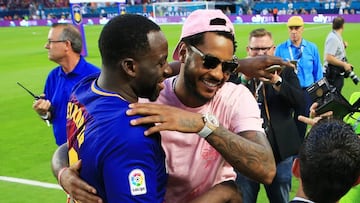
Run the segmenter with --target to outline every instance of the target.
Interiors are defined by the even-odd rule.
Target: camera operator
[[[352,70],[352,65],[347,62],[346,57],[346,51],[347,43],[343,41],[342,36],[344,29],[344,24],[345,22],[343,17],[339,16],[334,18],[332,24],[332,31],[328,35],[325,42],[324,55],[324,66],[325,76],[330,84],[334,87],[340,92],[343,87],[344,83],[344,79],[345,73],[351,73],[356,76]]]

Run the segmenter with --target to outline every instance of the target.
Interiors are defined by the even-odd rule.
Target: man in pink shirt
[[[257,104],[250,92],[245,86],[226,82],[238,66],[238,61],[234,55],[235,51],[234,27],[228,17],[219,10],[197,10],[190,15],[184,23],[180,40],[173,55],[174,60],[181,61],[180,74],[164,81],[164,88],[156,103],[141,103],[131,104],[127,114],[131,115],[140,114],[146,116],[131,121],[131,125],[157,124],[145,131],[145,136],[160,131],[162,136],[162,145],[166,154],[166,160],[169,177],[165,199],[167,203],[188,202],[226,202],[231,201],[235,199],[224,199],[220,193],[211,193],[223,183],[235,181],[236,176],[234,167],[243,174],[255,180],[265,184],[270,184],[275,174],[275,164],[272,151],[261,126],[262,122]],[[67,178],[61,177],[62,186],[69,192],[74,195],[71,183],[64,185],[64,181],[69,181],[75,184],[74,177],[70,180],[67,173]],[[90,193],[93,188],[86,186]]]
[[[274,165],[272,155],[266,153],[271,151],[263,133],[262,121],[257,103],[248,89],[242,85],[236,85],[226,82],[231,74],[237,66],[231,67],[236,61],[235,52],[234,27],[228,18],[219,10],[197,10],[190,15],[184,23],[180,40],[173,55],[173,60],[180,60],[182,64],[179,75],[164,81],[165,86],[156,103],[169,105],[139,104],[133,105],[130,114],[157,115],[152,117],[145,117],[132,124],[149,123],[159,123],[148,132],[161,131],[162,139],[162,145],[166,154],[166,160],[169,176],[165,198],[168,203],[187,202],[201,195],[217,184],[226,181],[235,179],[236,175],[232,167],[228,162],[251,177],[261,182],[268,183],[272,181]],[[203,129],[208,127],[208,134],[202,134]]]
[[[225,181],[232,180],[236,178],[233,168],[211,144],[216,139],[224,139],[219,136],[219,138],[209,139],[214,136],[216,130],[205,139],[200,136],[197,132],[201,131],[201,115],[208,113],[216,117],[222,126],[218,133],[231,137],[236,134],[231,132],[257,131],[262,132],[261,124],[262,120],[258,116],[259,113],[256,102],[252,100],[253,96],[241,85],[237,86],[230,83],[225,83],[217,92],[212,99],[200,106],[196,105],[191,107],[183,103],[177,92],[182,93],[180,86],[181,75],[164,81],[165,87],[158,98],[157,103],[169,105],[171,106],[144,106],[150,109],[142,109],[143,106],[137,106],[135,110],[157,112],[156,115],[160,115],[164,120],[161,124],[168,125],[169,130],[174,130],[178,128],[189,128],[190,133],[186,133],[175,131],[161,131],[162,139],[162,145],[167,157],[166,162],[169,175],[165,200],[168,202],[187,202],[202,194],[217,184]],[[239,143],[234,136],[233,157],[246,158],[241,149],[237,148]],[[255,144],[247,140],[242,140],[243,144],[247,143],[248,147],[250,148]],[[180,107],[181,111],[172,107]],[[184,123],[184,126],[175,126],[180,124]],[[259,156],[254,151],[254,156]],[[190,95],[189,92],[183,95]],[[197,114],[200,118],[195,118]],[[198,124],[200,129],[196,129]],[[226,137],[223,141],[227,142]],[[221,147],[230,147],[225,145]]]

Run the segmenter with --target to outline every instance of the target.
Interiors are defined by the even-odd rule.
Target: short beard
[[[151,102],[155,102],[157,100],[158,96],[159,95],[155,95],[153,93],[149,98],[149,99]]]
[[[188,68],[191,64],[191,63],[188,59],[185,63],[184,70],[184,80],[185,84],[186,92],[190,94],[189,96],[192,96],[196,98],[199,102],[200,103],[204,103],[204,104],[210,101],[212,98],[211,99],[204,97],[200,94],[199,94],[197,90],[196,83],[193,79],[194,78],[192,72],[188,70],[190,68]]]

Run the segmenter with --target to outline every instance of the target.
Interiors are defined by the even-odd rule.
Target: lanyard
[[[296,60],[298,61],[296,62],[299,62],[302,56],[304,46],[301,45],[300,49],[300,53],[298,55]],[[295,60],[294,55],[292,51],[291,46],[288,47],[288,48],[290,56],[290,58],[291,60]]]
[[[252,80],[254,81],[255,92],[254,93],[255,98],[258,103],[259,104],[260,104],[259,100],[260,88],[262,91],[262,93],[265,110],[267,122],[270,122],[270,116],[269,112],[268,105],[266,97],[265,88],[264,84],[261,80],[260,82],[257,86],[257,84],[256,80]]]
[[[304,46],[302,44],[300,48],[300,53],[297,55],[295,68],[294,70],[296,74],[298,73],[298,69],[300,60],[302,56]],[[289,46],[288,47],[288,48],[290,56],[291,61],[294,61],[295,60],[294,55],[292,51],[291,45]]]
[[[259,91],[262,86],[263,86],[263,82],[261,80],[259,84],[258,85],[256,80],[252,80],[254,81],[254,85],[255,89],[254,96],[256,100],[257,101],[258,101]]]

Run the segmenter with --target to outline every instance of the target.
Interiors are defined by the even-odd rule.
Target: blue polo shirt
[[[80,57],[80,59],[74,70],[71,72],[66,74],[63,70],[61,66],[54,68],[49,74],[46,80],[44,91],[46,99],[50,100],[52,106],[51,117],[51,122],[53,127],[53,131],[57,145],[61,145],[66,142],[66,118],[67,104],[71,91],[75,84],[76,84],[87,75],[100,71],[99,68],[85,61],[84,57]]]
[[[319,80],[323,77],[323,70],[317,46],[313,43],[303,39],[299,48],[293,45],[289,38],[287,41],[281,44],[276,47],[275,56],[281,57],[285,60],[297,60],[297,74],[300,84],[302,88],[307,88],[313,83]]]
[[[75,86],[73,93],[70,97],[67,122],[70,165],[81,159],[82,161],[82,167],[80,171],[80,177],[88,183],[96,188],[98,195],[107,203],[133,202],[156,203],[163,203],[164,199],[167,177],[165,166],[165,154],[161,145],[161,138],[159,133],[148,136],[144,136],[144,132],[149,126],[130,126],[130,120],[140,116],[127,116],[126,112],[129,108],[129,102],[123,99],[119,94],[103,90],[96,85],[97,76],[95,75],[88,77]]]

